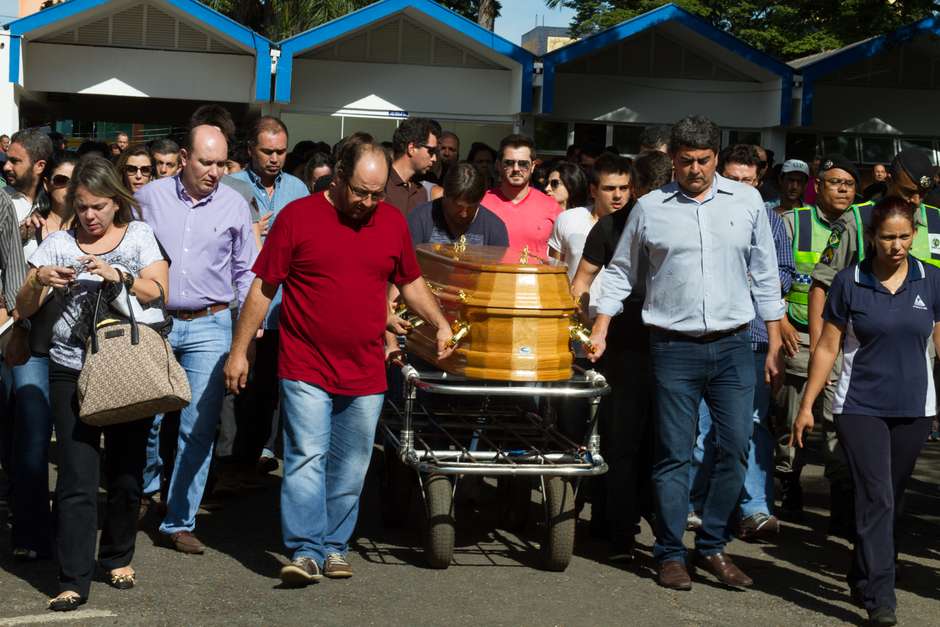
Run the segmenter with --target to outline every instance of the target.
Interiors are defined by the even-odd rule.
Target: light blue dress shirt
[[[273,213],[270,223],[272,227],[279,213],[285,206],[294,201],[309,195],[309,191],[306,185],[298,178],[288,173],[282,172],[275,178],[274,190],[273,195],[269,195],[260,177],[250,168],[241,171],[231,175],[232,178],[248,182],[252,187],[257,206],[262,216],[270,212]],[[266,316],[264,324],[265,329],[276,330],[278,326],[279,313],[282,296],[279,288]]]
[[[613,316],[621,312],[623,301],[639,282],[645,282],[646,292],[642,315],[644,323],[650,326],[696,336],[735,329],[750,322],[757,312],[765,321],[779,320],[785,312],[773,239],[767,215],[759,192],[752,187],[717,176],[702,202],[689,198],[675,181],[640,198],[629,217],[611,263],[605,268],[597,312]],[[645,261],[648,272],[639,271]]]

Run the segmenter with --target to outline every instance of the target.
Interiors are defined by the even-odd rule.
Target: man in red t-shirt
[[[244,388],[249,370],[248,349],[279,286],[283,288],[279,366],[284,435],[284,475],[281,497],[282,533],[293,560],[280,571],[286,585],[306,585],[323,577],[348,578],[353,573],[346,559],[347,544],[356,524],[361,490],[369,462],[386,385],[383,336],[389,312],[385,294],[388,282],[397,285],[408,307],[437,328],[438,356],[447,357],[453,332],[421,275],[404,215],[383,200],[390,163],[381,146],[366,134],[357,134],[346,140],[340,151],[333,182],[327,191],[292,202],[282,209],[252,270],[257,274],[239,318],[225,370],[226,386],[235,393]]]
[[[529,185],[534,166],[535,148],[531,139],[522,135],[509,135],[500,142],[498,167],[502,174],[499,186],[487,192],[481,204],[502,219],[508,231],[510,249],[521,251],[527,248],[529,255],[548,258],[548,241],[553,229],[555,220],[561,210],[553,199]]]

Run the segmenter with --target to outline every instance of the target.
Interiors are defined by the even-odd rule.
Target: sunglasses
[[[532,162],[529,160],[519,160],[505,159],[501,162],[504,169],[516,169],[517,166],[519,170],[526,171],[531,167]]]
[[[59,174],[51,177],[51,185],[55,188],[60,188],[64,187],[68,185],[71,177],[63,174]]]
[[[552,189],[557,189],[561,184],[561,180],[559,179],[552,179],[547,182],[548,186]]]
[[[430,156],[438,156],[440,152],[439,146],[430,146],[426,144],[419,144],[415,147],[422,148],[426,149]]]
[[[147,177],[151,176],[152,172],[152,166],[147,165],[143,166],[135,166],[129,164],[124,166],[125,173],[129,176],[136,176],[139,171],[141,176]]]

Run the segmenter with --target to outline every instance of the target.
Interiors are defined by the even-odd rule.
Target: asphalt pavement
[[[62,622],[89,625],[643,625],[859,625],[866,614],[851,603],[844,580],[851,552],[847,542],[825,536],[827,487],[819,465],[809,465],[805,475],[807,509],[802,521],[785,523],[777,541],[762,544],[732,543],[728,551],[755,581],[754,589],[730,590],[703,573],[696,576],[692,592],[670,592],[655,585],[649,528],[643,523],[638,561],[630,566],[606,563],[606,544],[588,534],[589,503],[580,514],[574,558],[565,573],[538,570],[539,505],[534,491],[527,525],[515,531],[504,529],[505,504],[491,480],[463,489],[457,508],[458,529],[454,562],[447,570],[432,570],[425,565],[413,507],[400,505],[411,521],[400,529],[385,529],[381,517],[378,472],[370,473],[358,531],[349,558],[356,575],[349,581],[325,581],[302,589],[282,589],[277,574],[285,558],[280,540],[277,474],[265,477],[263,486],[225,500],[221,509],[199,514],[196,533],[210,547],[204,556],[186,556],[158,545],[152,523],[139,533],[134,565],[139,585],[131,591],[114,591],[102,581],[94,583],[88,604],[75,613],[57,614],[45,610],[46,599],[57,591],[53,562],[14,563],[10,556],[9,533],[0,533],[0,626]],[[902,625],[940,625],[940,444],[928,444],[910,486],[899,541],[898,615]]]

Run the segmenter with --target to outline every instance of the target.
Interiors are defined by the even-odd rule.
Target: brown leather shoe
[[[660,586],[670,589],[687,591],[691,590],[692,584],[689,574],[684,561],[674,560],[669,560],[659,564],[657,568],[657,581]]]
[[[713,574],[718,580],[727,585],[737,587],[749,587],[753,585],[753,580],[749,577],[735,565],[727,554],[719,553],[708,556],[703,556],[696,553],[695,565]]]
[[[176,550],[182,553],[189,554],[203,554],[206,548],[190,531],[179,531],[168,536],[170,545]]]

